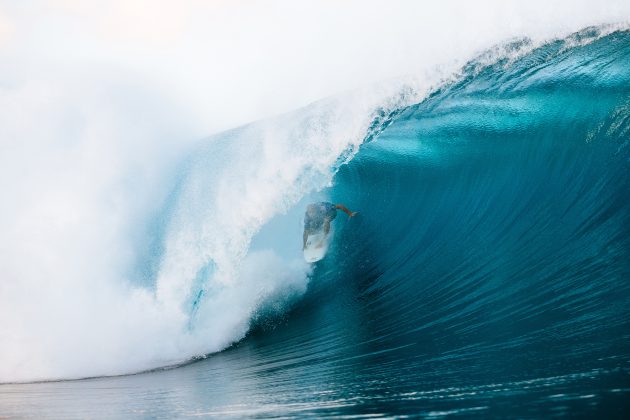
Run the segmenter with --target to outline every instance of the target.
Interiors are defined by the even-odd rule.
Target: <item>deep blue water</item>
[[[247,337],[227,350],[177,368],[128,376],[0,387],[0,415],[72,418],[134,416],[163,418],[210,415],[219,417],[386,416],[441,416],[543,418],[557,415],[627,417],[630,407],[630,32],[617,32],[583,44],[593,33],[586,31],[567,40],[552,43],[488,65],[479,60],[471,62],[456,81],[444,85],[420,103],[392,113],[383,131],[367,140],[351,161],[340,168],[325,195],[361,213],[349,221],[341,214],[336,220],[336,238],[328,256],[314,267],[307,293],[285,313],[259,316]],[[522,41],[508,48],[521,52],[528,44]]]

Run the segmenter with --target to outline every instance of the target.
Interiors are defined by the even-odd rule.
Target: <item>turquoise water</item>
[[[533,49],[525,40],[507,46],[505,55],[489,63],[481,59],[469,63],[456,80],[445,84],[419,103],[385,112],[376,122],[375,129],[348,162],[337,167],[331,186],[304,198],[257,233],[252,248],[295,234],[301,241],[299,218],[308,200],[325,197],[361,212],[355,219],[335,218],[335,241],[326,258],[311,268],[307,290],[277,299],[256,311],[245,337],[226,350],[177,367],[126,376],[28,384],[8,384],[0,386],[0,415],[71,418],[132,416],[155,417],[215,416],[220,417],[382,416],[549,417],[553,415],[627,417],[630,383],[630,32],[622,31],[599,37],[597,30],[589,30]],[[195,273],[191,319],[203,315],[217,285],[210,284],[212,269],[204,268]],[[154,250],[143,261],[150,280],[165,253],[158,233]],[[169,220],[174,206],[169,204],[157,220]],[[183,194],[177,186],[174,201]],[[214,260],[200,266],[215,267]]]

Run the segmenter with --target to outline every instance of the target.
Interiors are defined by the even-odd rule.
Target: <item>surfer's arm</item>
[[[335,208],[343,211],[350,217],[352,217],[356,215],[356,212],[352,212],[342,204],[335,204]]]

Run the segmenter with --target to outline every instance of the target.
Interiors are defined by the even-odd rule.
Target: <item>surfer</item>
[[[304,219],[303,249],[305,248],[309,234],[315,233],[323,228],[326,235],[330,232],[330,222],[336,217],[338,209],[344,211],[350,217],[354,217],[356,213],[349,210],[348,208],[341,204],[335,204],[328,202],[321,202],[317,203],[308,204]]]

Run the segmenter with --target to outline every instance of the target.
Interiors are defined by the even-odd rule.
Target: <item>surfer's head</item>
[[[307,206],[306,213],[309,217],[315,217],[318,215],[319,211],[318,205],[316,204],[310,204]]]

